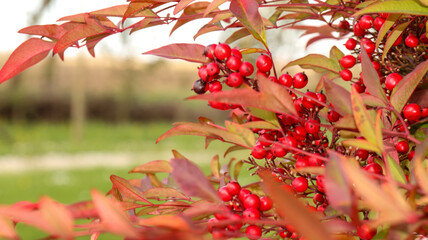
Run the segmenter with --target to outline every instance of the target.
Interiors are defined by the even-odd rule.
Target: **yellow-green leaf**
[[[370,5],[366,7],[354,14],[356,16],[363,15],[369,13],[398,13],[416,15],[421,15],[428,16],[428,8],[416,0],[402,0],[398,1],[383,1]]]
[[[357,91],[354,87],[352,87],[351,92],[351,97],[353,113],[355,122],[360,133],[364,136],[366,140],[373,144],[377,145],[376,137],[375,132],[374,126],[374,122],[364,105],[362,99]]]

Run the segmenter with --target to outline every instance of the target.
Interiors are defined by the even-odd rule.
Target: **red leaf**
[[[202,63],[206,63],[207,59],[203,55],[204,50],[205,46],[198,44],[194,44],[179,43],[175,44],[171,44],[143,53],[145,54],[149,54],[158,56],[170,59],[180,59],[191,62]]]
[[[250,31],[247,30],[249,29],[243,28],[236,31],[232,34],[225,40],[225,43],[230,44],[240,39],[250,35],[251,34]]]
[[[34,65],[39,62],[48,55],[49,51],[56,45],[52,42],[48,42],[38,38],[30,38],[24,42],[13,52],[0,71],[0,83],[1,83],[15,76],[24,70]]]
[[[251,33],[256,39],[266,46],[265,31],[262,18],[258,10],[259,6],[258,2],[255,0],[231,0],[230,6],[230,10],[235,16]]]
[[[133,16],[133,15],[143,11],[145,9],[153,5],[152,3],[146,2],[131,2],[122,16],[122,22],[123,22],[128,18]]]
[[[74,221],[72,215],[68,209],[58,203],[47,197],[42,197],[39,203],[40,205],[40,212],[42,217],[53,229],[52,234],[64,239],[73,239],[73,225]]]
[[[8,219],[7,219],[0,215],[0,237],[3,237],[7,239],[20,239],[15,231],[15,229],[13,223]]]
[[[133,186],[125,179],[114,175],[111,175],[110,179],[112,180],[113,186],[114,187],[125,197],[138,201],[142,201],[147,203],[151,203],[149,201],[145,199],[143,195]]]
[[[174,15],[181,11],[182,10],[188,5],[195,0],[180,0],[175,7],[173,13]]]
[[[153,188],[144,192],[143,195],[147,198],[153,199],[166,198],[173,198],[184,199],[188,199],[187,197],[175,189],[171,188]]]
[[[220,26],[215,23],[211,23],[213,24],[207,24],[205,25],[201,28],[199,30],[194,36],[194,40],[195,39],[200,36],[207,33],[217,31],[223,30],[223,27]]]
[[[206,16],[214,10],[218,8],[218,6],[222,5],[224,3],[229,0],[213,0],[206,8],[204,12],[204,17]]]
[[[92,189],[91,194],[94,204],[94,205],[98,212],[101,219],[102,223],[108,231],[112,233],[122,235],[134,239],[138,239],[139,235],[137,229],[133,227],[132,223],[127,216],[122,210],[120,205],[97,191]]]
[[[78,202],[68,206],[68,210],[70,211],[74,219],[94,218],[98,217],[98,214],[95,209],[92,201],[81,201],[83,202]]]
[[[85,15],[86,24],[82,24],[77,26],[69,31],[61,37],[55,45],[54,50],[53,48],[54,53],[64,52],[68,47],[74,44],[79,40],[86,38],[91,37],[102,34],[109,33],[110,31],[100,25],[99,21],[98,21],[93,17],[88,14]]]
[[[201,19],[204,11],[207,7],[209,3],[210,2],[196,2],[186,7],[183,12],[179,19],[177,20],[175,24],[171,30],[170,35],[181,26],[189,22],[197,19]]]
[[[376,97],[377,97],[385,102],[388,102],[385,93],[381,87],[379,77],[371,62],[371,61],[365,50],[365,48],[361,48],[361,59],[362,75],[364,83],[364,84],[367,88],[367,91],[372,95]]]
[[[2,207],[4,206],[0,207],[0,215],[8,218],[14,221],[19,222],[32,226],[41,230],[45,232],[51,233],[55,232],[54,231],[51,225],[47,222],[45,220],[41,215],[40,211],[38,211],[28,210],[28,209],[15,206],[7,207]]]
[[[20,30],[17,32],[21,33],[33,35],[38,35],[54,39],[58,39],[64,35],[67,31],[62,25],[51,24],[49,25],[36,25],[27,27]]]
[[[343,116],[347,115],[348,114],[352,114],[352,105],[350,96],[350,92],[341,86],[328,79],[325,78],[323,79],[327,98],[329,102],[333,103],[333,106],[338,113]]]
[[[199,167],[190,161],[186,159],[178,158],[171,159],[171,163],[173,170],[171,174],[174,179],[180,188],[186,195],[191,196],[200,197],[200,198],[216,202],[220,202],[217,192],[213,187]]]

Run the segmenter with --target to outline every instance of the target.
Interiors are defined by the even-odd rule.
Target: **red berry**
[[[345,55],[347,56],[342,57],[339,61],[342,67],[347,68],[351,68],[355,65],[356,61],[356,58],[354,56],[350,55]]]
[[[230,224],[227,226],[228,230],[232,231],[236,231],[240,229],[243,225],[244,224],[240,221],[242,221],[242,217],[239,214],[235,213],[234,215],[233,213],[229,219],[230,220],[234,220],[238,222],[231,224]]]
[[[396,73],[392,73],[388,75],[385,80],[385,86],[388,90],[392,91],[395,87],[402,79],[403,78],[400,74]]]
[[[242,214],[244,219],[260,219],[261,215],[260,210],[259,212],[258,208],[254,208],[250,207],[252,208],[246,208],[243,212]]]
[[[287,153],[286,149],[280,145],[276,143],[272,145],[271,151],[275,157],[284,157]]]
[[[328,113],[328,120],[331,122],[337,122],[339,120],[340,116],[336,111],[332,110],[331,109]]]
[[[393,44],[393,46],[398,46],[402,41],[402,35],[399,35],[399,36],[395,41]],[[392,32],[390,32],[387,36],[388,40]]]
[[[428,107],[426,107],[422,109],[421,112],[421,118],[425,118],[428,117]]]
[[[319,191],[324,193],[325,191],[325,179],[324,175],[318,175],[316,178],[316,184]]]
[[[241,63],[241,58],[239,57],[234,56],[230,56],[227,60],[226,64],[228,68],[234,71],[238,71],[240,67],[242,62]]]
[[[210,76],[214,76],[218,75],[220,70],[217,64],[218,63],[212,62],[208,64],[206,68],[207,70],[208,75]]]
[[[237,72],[234,72],[229,75],[227,79],[226,84],[231,87],[237,87],[241,86],[243,82],[243,78],[241,74]]]
[[[204,55],[210,59],[213,60],[214,58],[214,52],[217,45],[218,44],[213,44],[206,46],[204,51]]]
[[[283,238],[289,238],[290,237],[292,233],[288,231],[284,230],[285,231],[280,231],[279,234],[280,237]]]
[[[412,122],[416,122],[421,116],[421,108],[418,104],[412,103],[407,105],[406,105],[403,110],[403,114],[405,118]]]
[[[309,166],[321,166],[323,163],[324,162],[320,159],[314,156],[309,156],[308,158],[307,156]],[[318,155],[320,154],[315,154]]]
[[[419,39],[414,35],[411,33],[406,37],[405,41],[405,45],[408,47],[412,47],[411,48],[417,47],[419,43]]]
[[[366,87],[361,83],[353,83],[352,86],[356,89],[358,93],[364,93],[366,89]]]
[[[267,196],[264,196],[260,197],[260,205],[259,209],[262,211],[269,211],[273,206],[273,202],[271,198]]]
[[[381,29],[386,20],[384,18],[380,17],[376,17],[373,22],[373,26],[378,32]]]
[[[211,79],[208,73],[207,69],[207,65],[205,65],[201,66],[198,70],[198,75],[203,81],[208,82],[211,80]]]
[[[355,151],[354,155],[357,159],[358,160],[363,161],[367,160],[368,156],[369,156],[369,152],[367,150],[363,149],[359,149]]]
[[[353,29],[354,33],[355,36],[362,37],[365,35],[365,31],[360,25],[358,21],[357,20],[356,24],[355,24]]]
[[[364,224],[358,227],[357,228],[357,233],[359,237],[363,240],[369,240],[373,238],[376,235],[377,231],[376,229],[369,229],[371,228],[367,225]]]
[[[224,186],[220,188],[219,187],[218,194],[218,195],[222,201],[227,202],[232,200],[233,198],[233,196],[229,193],[228,189]]]
[[[261,144],[266,147],[270,146],[271,144],[272,146],[272,142],[275,141],[275,136],[273,134],[269,133],[264,133],[259,136],[259,140],[260,144]]]
[[[245,233],[249,239],[257,239],[261,237],[262,235],[262,230],[259,226],[255,225],[249,225],[246,229]]]
[[[339,22],[338,27],[339,28],[345,30],[349,29],[350,25],[348,21],[344,20],[343,20]]]
[[[241,187],[239,183],[234,181],[233,182],[229,182],[229,183],[225,185],[226,189],[228,190],[230,194],[234,196],[239,194],[239,193],[241,189]]]
[[[225,104],[220,102],[214,101],[208,101],[208,103],[212,108],[220,110],[227,110],[228,108],[227,104]]]
[[[415,152],[414,150],[413,150],[409,152],[408,156],[408,160],[411,161],[413,159]]]
[[[293,132],[292,132],[294,137],[298,140],[301,141],[305,139],[306,139],[306,137],[307,133],[304,127],[299,125],[295,127]]]
[[[273,65],[272,59],[269,56],[265,55],[261,55],[257,58],[256,65],[259,71],[264,72],[269,72]]]
[[[266,150],[262,147],[264,146],[256,146],[252,148],[251,155],[256,159],[263,159],[265,158],[267,153]]]
[[[291,87],[293,84],[293,77],[287,73],[288,74],[283,74],[279,77],[278,82],[282,85],[289,87]]]
[[[366,30],[371,28],[372,27],[373,19],[370,15],[365,15],[359,20],[359,24],[361,28]]]
[[[297,147],[297,140],[292,136],[288,136],[286,137],[281,141],[286,147],[286,149],[295,148]]]
[[[317,100],[320,102],[325,103],[327,102],[327,98],[326,97],[323,93],[319,92],[317,92],[316,95]],[[324,106],[318,103],[316,103],[317,107],[321,109],[321,108],[325,107]]]
[[[224,43],[221,43],[217,45],[214,51],[214,56],[219,60],[224,60],[229,57],[231,53],[231,49],[230,46]]]
[[[302,156],[300,157],[296,160],[295,165],[296,169],[299,169],[304,168],[309,166],[309,164],[307,158],[306,158]]]
[[[256,208],[258,209],[260,205],[260,199],[257,195],[253,194],[248,194],[245,198],[243,202],[244,208]]]
[[[355,49],[356,45],[357,45],[357,41],[354,39],[350,38],[350,40],[349,38],[345,44],[344,43],[345,47],[349,50],[351,50]]]
[[[234,48],[232,49],[231,50],[231,56],[237,57],[241,59],[242,58],[242,54],[239,49],[235,48]]]
[[[222,85],[219,81],[215,80],[217,81],[213,81],[209,83],[209,90],[211,93],[216,92],[218,92],[222,90]]]
[[[304,123],[304,126],[307,133],[314,135],[318,134],[318,133],[320,129],[319,123],[316,121],[312,119],[309,120]]]
[[[316,193],[313,197],[313,201],[315,204],[324,203],[325,199],[324,200],[324,195],[319,193]]]
[[[253,65],[249,62],[242,62],[240,68],[239,67],[239,72],[241,75],[246,77],[251,75],[254,71],[254,69]]]
[[[243,202],[247,195],[252,193],[251,192],[251,191],[245,188],[241,188],[240,192],[239,193],[239,198],[241,202]]]
[[[353,75],[351,71],[349,69],[345,69],[339,72],[339,73],[341,77],[344,81],[349,81],[351,80]]]
[[[315,93],[313,92],[308,91],[303,97],[302,102],[303,106],[308,109],[314,108],[316,104],[316,102],[313,102],[315,101],[311,99],[307,97],[307,96],[317,99],[317,97]]]
[[[378,174],[378,175],[382,175],[383,171],[382,167],[377,163],[370,163],[363,167],[363,169],[371,173]]]
[[[367,40],[369,41],[365,41],[360,45],[362,45],[369,56],[375,52],[376,47],[375,43],[371,42],[373,41]]]
[[[308,82],[308,78],[304,72],[299,72],[293,76],[293,86],[298,89],[304,88],[307,84]]]
[[[409,145],[407,141],[404,140],[399,142],[395,145],[395,147],[398,152],[398,153],[403,154],[404,154],[408,152],[410,148],[409,149]]]
[[[307,190],[308,186],[308,182],[306,178],[302,177],[297,177],[292,181],[292,185],[294,189],[298,192],[305,192]]]

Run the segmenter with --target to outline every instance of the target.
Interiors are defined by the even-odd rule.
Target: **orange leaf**
[[[267,45],[266,40],[265,34],[265,30],[262,18],[258,10],[260,4],[255,0],[231,0],[229,9],[242,24],[250,31],[253,36],[265,46]]]
[[[172,170],[172,168],[169,162],[165,160],[157,160],[155,161],[151,161],[147,163],[141,165],[131,170],[129,173],[156,173],[161,172],[170,173]]]
[[[20,30],[17,32],[21,33],[33,35],[38,35],[54,39],[59,39],[59,38],[68,31],[61,25],[52,24],[48,25],[36,25],[27,27]]]
[[[164,198],[171,198],[188,199],[187,197],[175,189],[171,188],[153,188],[148,190],[142,193],[147,198],[155,199]]]
[[[132,224],[132,223],[125,213],[122,210],[119,204],[108,198],[96,190],[92,190],[91,194],[94,204],[94,205],[98,212],[105,229],[112,233],[122,235],[133,239],[137,239],[139,235],[137,230]]]
[[[10,56],[0,71],[0,83],[1,83],[15,76],[24,70],[34,65],[39,62],[47,56],[50,50],[54,47],[55,43],[42,40],[38,38],[30,38],[21,44]]]
[[[191,229],[188,222],[182,217],[177,215],[164,215],[162,216],[158,216],[147,219],[140,219],[138,223],[140,225],[148,225],[158,227],[169,228],[181,231],[187,231]]]
[[[125,179],[117,176],[115,175],[111,175],[110,179],[112,180],[113,186],[114,187],[125,197],[138,201],[144,201],[142,202],[150,203],[149,201],[145,199],[141,192],[139,191],[133,186]]]
[[[13,239],[20,239],[15,231],[13,223],[8,219],[7,219],[0,215],[0,238]]]
[[[161,47],[144,53],[145,54],[149,54],[158,56],[170,59],[180,59],[185,60],[191,62],[202,63],[206,63],[207,59],[203,55],[205,48],[205,46],[198,44],[191,44],[179,43],[177,44],[172,44]]]
[[[270,171],[263,171],[258,174],[263,180],[262,185],[266,193],[272,198],[278,213],[284,221],[284,224],[290,224],[296,228],[298,233],[304,234],[305,239],[312,240],[326,240],[333,239],[332,237],[314,213],[309,211],[304,204],[288,192],[283,189],[279,183],[273,180],[272,175]]]

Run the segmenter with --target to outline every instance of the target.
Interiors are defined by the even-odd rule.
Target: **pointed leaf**
[[[207,59],[203,55],[205,46],[198,44],[191,44],[180,43],[176,44],[171,44],[143,53],[146,54],[154,55],[170,59],[180,59],[191,62],[202,63],[206,63]]]
[[[376,41],[376,49],[378,49],[380,44],[387,33],[392,26],[400,19],[401,15],[402,14],[389,14],[381,28],[378,34]]]
[[[371,62],[371,61],[366,52],[364,47],[362,48],[361,49],[361,59],[362,74],[363,80],[368,92],[372,95],[384,101],[384,102],[388,102],[385,93],[382,88],[380,82],[379,77]]]
[[[157,160],[155,161],[151,161],[147,163],[141,165],[128,172],[131,173],[154,173],[163,172],[170,173],[172,170],[172,168],[169,162],[165,160]]]
[[[207,179],[203,172],[199,168],[199,167],[190,161],[186,159],[177,158],[173,158],[171,161],[171,166],[173,167],[172,176],[180,188],[186,195],[191,196],[200,197],[200,198],[215,202],[220,202],[217,192],[210,183]]]
[[[349,161],[342,155],[338,154],[334,151],[329,151],[329,160],[326,165],[325,179],[325,183],[326,193],[330,204],[335,208],[348,215],[351,215],[352,200],[350,186],[346,174],[342,168],[341,161]]]
[[[343,116],[350,114],[352,114],[352,105],[350,96],[350,92],[341,86],[328,79],[324,78],[324,83],[325,91],[327,99],[331,102],[336,112]]]
[[[174,229],[178,231],[190,231],[191,229],[190,225],[189,224],[182,216],[174,215],[165,215],[163,216],[158,216],[147,219],[139,219],[138,224],[143,226],[146,225],[163,228],[167,228]]]
[[[201,28],[199,30],[194,36],[193,38],[194,40],[198,37],[204,34],[216,31],[224,30],[222,26],[221,25],[216,23],[211,23],[213,24],[209,24],[205,25]]]
[[[255,0],[231,0],[229,9],[240,22],[250,31],[253,36],[265,46],[267,45],[266,40],[265,33],[265,29],[263,23],[263,21],[258,9],[260,4]]]
[[[117,234],[128,237],[128,238],[137,239],[139,235],[137,229],[133,227],[132,223],[127,216],[122,210],[120,205],[116,202],[113,202],[113,200],[106,197],[102,194],[96,190],[92,190],[91,194],[94,204],[94,206],[98,212],[102,223],[107,230],[112,233]]]
[[[142,201],[147,203],[151,203],[147,200],[146,200],[142,193],[139,191],[133,186],[125,179],[115,175],[111,175],[110,178],[113,184],[113,188],[114,186],[124,197],[132,199],[138,201]]]
[[[293,101],[289,92],[286,88],[279,84],[269,80],[268,78],[264,77],[259,77],[258,80],[258,85],[259,87],[261,92],[267,95],[273,100],[270,101],[275,101],[280,105],[282,109],[287,109],[288,112],[294,115],[297,115],[297,112],[295,108],[294,101]]]
[[[189,22],[195,20],[201,19],[203,13],[207,7],[209,3],[210,2],[196,2],[186,7],[183,12],[174,25],[171,30],[170,35],[180,27]],[[206,17],[210,17],[212,15],[210,15]],[[179,2],[184,1],[182,0]]]
[[[24,70],[34,65],[39,62],[47,56],[49,52],[55,45],[53,42],[48,42],[38,38],[30,38],[24,42],[17,48],[13,52],[0,71],[0,83],[1,83],[15,76]]]
[[[398,13],[414,15],[421,15],[428,16],[428,8],[417,1],[413,0],[401,0],[399,1],[383,1],[370,5],[366,7],[354,14],[356,16],[365,14],[370,13]]]
[[[147,8],[153,5],[152,3],[148,2],[131,2],[121,17],[122,17],[122,22],[125,22],[126,19],[133,16],[138,13],[142,12]]]
[[[395,161],[391,156],[387,155],[387,162],[386,160],[387,169],[389,169],[389,173],[394,180],[401,183],[406,184],[407,182],[405,175],[402,168],[401,168],[400,164]]]
[[[64,239],[72,239],[74,234],[73,233],[73,227],[74,221],[72,216],[68,209],[58,203],[54,201],[48,197],[42,197],[39,202],[40,206],[40,211],[41,215],[46,221],[52,227],[54,231],[54,235],[56,235]]]
[[[146,190],[146,191],[142,193],[146,198],[154,199],[165,198],[188,199],[187,197],[175,189],[171,188],[151,188],[153,189]]]
[[[250,31],[247,30],[249,29],[243,28],[241,29],[240,29],[231,34],[225,41],[226,44],[231,44],[236,41],[247,36],[251,35]]]
[[[173,13],[174,15],[181,11],[182,10],[192,2],[195,0],[180,0],[175,7],[173,11]]]
[[[226,120],[225,124],[228,131],[237,135],[241,137],[241,138],[246,144],[246,146],[254,146],[256,142],[256,139],[253,132],[249,129],[239,124],[233,122],[227,121]]]
[[[304,204],[291,194],[283,189],[280,184],[273,179],[270,171],[261,171],[259,174],[263,181],[262,184],[263,188],[267,195],[271,197],[274,203],[276,209],[284,224],[290,224],[295,227],[298,233],[304,234],[306,240],[324,240],[333,239],[329,233],[321,223],[314,213],[309,211]]]
[[[391,95],[391,103],[394,108],[399,112],[402,110],[415,90],[418,85],[424,77],[428,70],[428,59],[418,65],[415,69],[404,77],[397,85]]]
[[[332,73],[338,74],[341,70],[339,65],[332,60],[325,56],[320,54],[310,54],[298,59],[290,62],[281,69],[281,71],[289,67],[297,65],[304,69],[311,69],[319,73],[334,72]]]
[[[50,38],[53,39],[59,39],[67,31],[63,26],[54,24],[49,24],[51,25],[35,25],[24,28],[18,31],[20,33],[28,34],[33,35],[37,35]]]
[[[234,166],[233,175],[232,175],[235,180],[237,180],[241,171],[242,165],[243,167],[244,162],[241,160],[242,161],[238,161]]]
[[[415,148],[415,154],[413,159],[411,162],[410,169],[412,176],[414,176],[417,180],[417,182],[420,187],[427,196],[428,194],[428,167],[427,169],[428,163],[427,157],[428,155],[428,138],[425,138],[425,140]]]
[[[365,138],[368,141],[373,144],[377,146],[376,136],[374,127],[375,125],[374,121],[371,117],[369,113],[367,111],[359,94],[356,89],[352,86],[351,93],[351,97],[353,113],[355,122],[360,132]]]
[[[204,18],[206,16],[214,10],[218,8],[221,5],[227,1],[229,0],[213,0],[208,6],[205,10],[204,15],[203,14]]]
[[[15,240],[20,239],[15,231],[15,229],[14,224],[8,219],[0,215],[0,238],[10,239]]]
[[[218,179],[220,179],[221,178],[220,173],[220,164],[219,157],[220,156],[216,155],[212,158],[210,166],[212,175],[216,177]]]
[[[69,47],[74,44],[78,41],[82,39],[110,32],[110,30],[108,30],[99,24],[99,22],[92,16],[86,13],[85,18],[86,23],[75,27],[63,35],[54,46],[53,50],[54,54],[65,51]]]
[[[372,143],[362,139],[351,139],[342,141],[343,146],[353,146],[362,149],[379,153],[381,153],[378,147]]]

